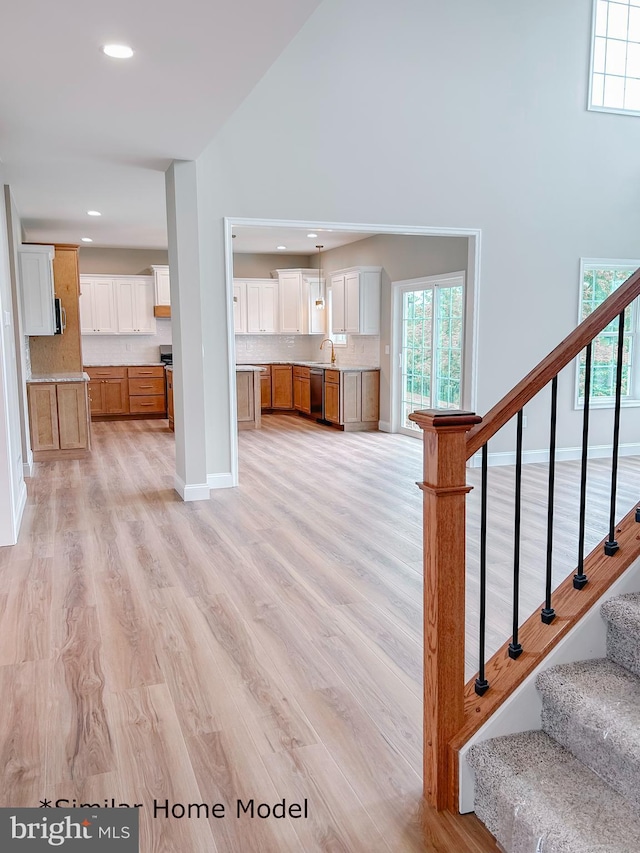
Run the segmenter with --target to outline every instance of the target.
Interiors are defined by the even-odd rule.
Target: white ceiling
[[[82,236],[92,237],[95,246],[167,248],[163,173],[172,159],[195,159],[291,40],[321,0],[180,0],[113,0],[100,4],[77,0],[36,0],[6,5],[0,28],[0,157],[29,241],[79,243]],[[112,60],[103,55],[99,47],[110,42],[128,43],[136,50],[132,60]],[[85,215],[89,208],[103,212],[100,218]]]
[[[317,246],[323,246],[321,251],[325,251],[373,236],[373,232],[357,232],[337,230],[286,227],[278,226],[234,226],[233,253],[261,253],[289,255],[314,255],[318,253]],[[308,233],[317,233],[317,238],[308,238]],[[276,248],[279,244],[285,246],[286,250],[280,251]]]

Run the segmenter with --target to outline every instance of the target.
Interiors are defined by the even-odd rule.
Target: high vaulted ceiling
[[[164,172],[172,159],[193,159],[197,157],[302,26],[321,0],[149,0],[110,0],[102,5],[79,0],[27,0],[7,5],[0,28],[0,160],[15,197],[28,241],[79,243],[82,237],[91,237],[95,246],[166,248]],[[100,51],[102,45],[113,42],[130,44],[136,52],[131,60],[111,60]],[[101,211],[102,217],[86,216],[89,209]]]

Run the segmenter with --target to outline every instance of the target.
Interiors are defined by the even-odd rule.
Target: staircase
[[[470,748],[468,759],[475,772],[475,811],[507,853],[633,853],[640,850],[640,592],[612,598],[600,607],[607,626],[607,658],[552,667],[538,675],[536,683],[542,697],[542,729],[488,740]]]

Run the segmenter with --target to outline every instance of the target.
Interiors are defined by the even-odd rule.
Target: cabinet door
[[[263,333],[269,333],[273,334],[277,332],[279,328],[278,317],[278,286],[276,282],[271,283],[266,283],[261,286],[260,305],[260,320]]]
[[[24,335],[53,335],[55,331],[53,260],[54,248],[46,245],[41,247],[20,247],[18,254],[18,262],[22,294]]]
[[[360,274],[356,272],[354,273],[349,273],[344,276],[344,300],[345,322],[344,329],[346,333],[357,334],[360,330],[360,320],[359,316],[360,306]]]
[[[158,305],[170,306],[170,286],[169,267],[153,267],[154,274],[155,296],[155,304]]]
[[[302,409],[302,381],[300,377],[294,376],[293,379],[293,392],[294,408],[298,411]]]
[[[377,422],[379,418],[379,377],[380,375],[378,371],[367,371],[362,373],[362,422]]]
[[[345,424],[361,422],[362,418],[361,399],[361,372],[346,372],[341,374],[341,403],[342,419],[341,423]]]
[[[250,334],[258,334],[262,333],[261,322],[261,288],[259,284],[247,282],[246,286],[247,306],[247,332]]]
[[[154,314],[154,284],[152,278],[145,280],[139,280],[134,283],[134,313],[137,331],[138,334],[146,334],[151,335],[156,333],[156,320]]]
[[[289,365],[272,365],[272,408],[277,409],[293,409],[292,367]]]
[[[234,324],[234,330],[235,334],[245,334],[247,331],[247,317],[246,294],[246,282],[234,282],[233,287],[233,302]]]
[[[87,413],[86,408],[86,387],[84,383],[59,383],[57,387],[57,397],[60,449],[86,449],[88,445]]]
[[[302,278],[300,273],[279,273],[280,333],[293,334],[303,333],[302,286]]]
[[[94,282],[82,276],[80,278],[80,289],[79,306],[81,334],[93,334],[96,327],[94,316]]]
[[[113,281],[103,280],[95,280],[92,284],[91,290],[92,292],[93,310],[94,332],[102,334],[117,334],[118,330],[117,325],[116,309],[114,291],[114,285]]]
[[[324,418],[328,421],[338,424],[340,423],[340,386],[336,383],[325,383],[324,390]]]
[[[311,384],[310,379],[303,379],[300,380],[300,389],[299,393],[300,397],[300,403],[299,410],[310,415],[311,411]]]
[[[331,327],[333,332],[342,333],[346,331],[345,326],[346,322],[345,311],[345,275],[332,276],[331,282],[332,288],[332,308]]]
[[[125,414],[129,412],[129,404],[128,383],[126,379],[107,379],[102,382],[103,413],[108,414]]]
[[[90,415],[101,415],[105,413],[105,397],[104,390],[105,386],[103,380],[91,380],[88,384],[88,389],[90,409]]]
[[[267,409],[271,408],[272,400],[272,389],[271,368],[269,366],[266,372],[262,372],[260,375],[261,387],[261,409]]]
[[[254,396],[254,371],[236,371],[236,378],[237,406],[237,416],[238,422],[251,422],[255,420]]]
[[[57,409],[56,386],[52,384],[29,384],[28,389],[28,398],[32,451],[56,450],[60,448]]]
[[[118,280],[115,284],[118,330],[122,334],[136,334],[135,305],[134,282],[130,280]]]

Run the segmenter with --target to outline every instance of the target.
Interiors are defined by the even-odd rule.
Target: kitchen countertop
[[[330,362],[318,362],[298,360],[270,360],[264,363],[273,364],[278,364],[307,367],[319,369],[326,369],[335,370],[340,372],[381,370],[379,366],[368,366],[346,365],[331,364]],[[248,366],[250,365],[236,364],[236,369],[241,369]]]
[[[68,372],[70,373],[48,374],[36,374],[31,376],[27,381],[29,383],[51,383],[74,382],[86,382],[90,381],[89,375],[85,372]]]
[[[258,372],[262,372],[266,371],[266,367],[249,364],[236,364],[236,371],[245,372],[254,371]]]
[[[108,367],[119,367],[130,366],[134,367],[149,366],[164,366],[164,362],[132,361],[122,361],[118,364],[112,360],[105,362],[98,362],[88,363],[83,366],[91,368]]]

